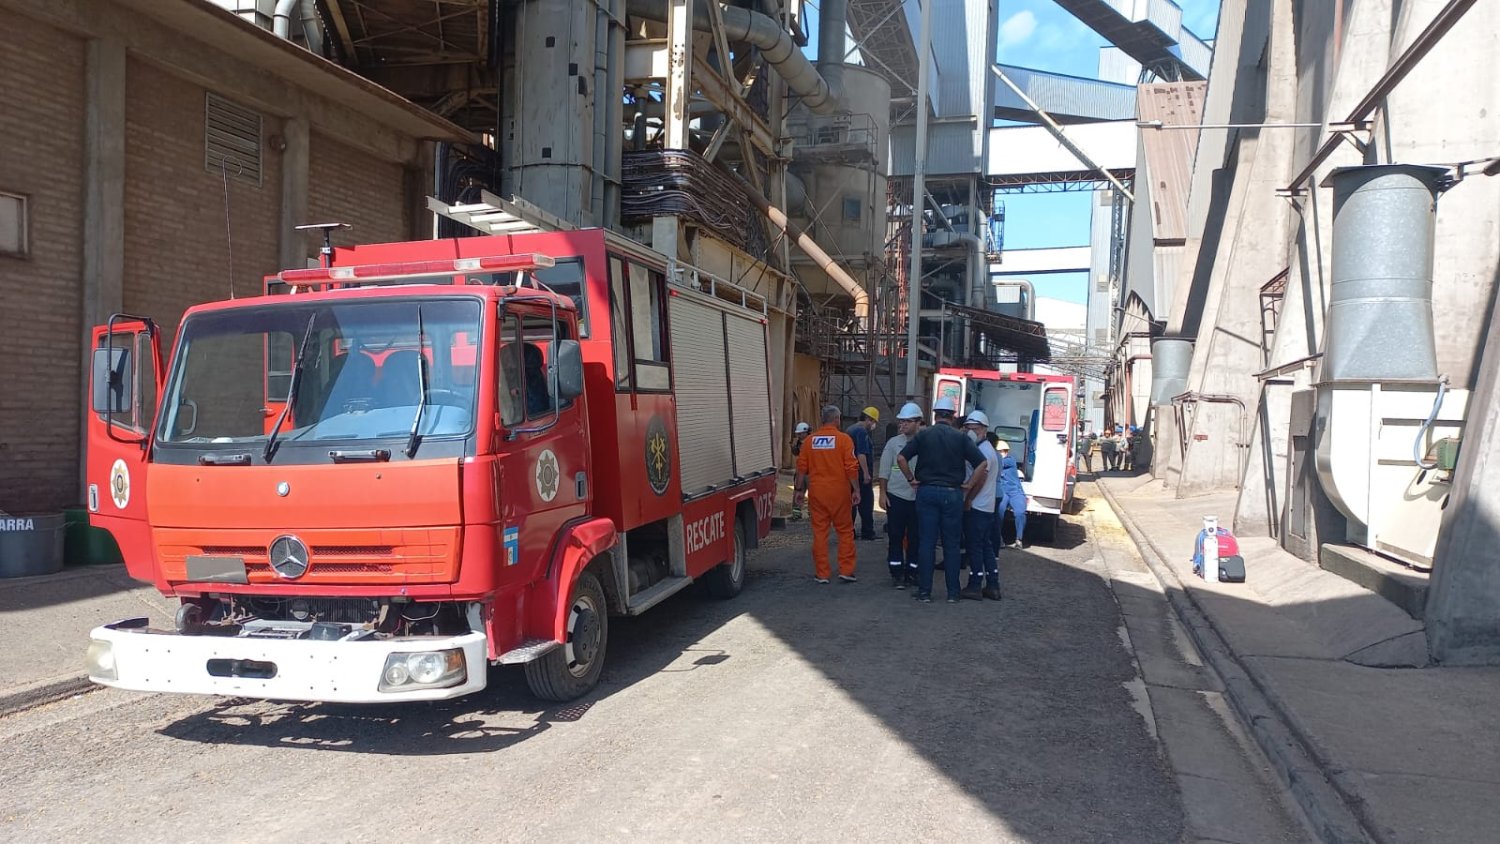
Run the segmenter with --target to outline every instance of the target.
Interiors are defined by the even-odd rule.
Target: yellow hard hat
[[[870,406],[863,409],[862,413],[878,423],[880,417],[880,413],[878,409],[872,406]]]

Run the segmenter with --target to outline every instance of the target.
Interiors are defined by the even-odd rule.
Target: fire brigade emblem
[[[558,492],[561,474],[558,461],[554,453],[549,448],[539,454],[535,467],[535,482],[537,491],[543,502],[551,502],[556,496]]]
[[[670,441],[666,425],[660,416],[654,416],[648,424],[645,441],[645,466],[649,485],[656,494],[662,495],[668,487],[672,465]]]
[[[113,502],[118,509],[126,509],[130,499],[130,480],[129,473],[126,463],[121,459],[117,459],[113,464],[111,469],[109,483],[110,494]]]

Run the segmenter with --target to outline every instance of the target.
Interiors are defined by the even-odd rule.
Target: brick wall
[[[400,164],[382,160],[314,132],[310,140],[309,192],[308,196],[309,222],[343,222],[352,224],[352,229],[334,234],[335,246],[408,240],[411,210],[407,205],[404,189],[404,169]],[[308,236],[308,255],[316,255],[321,243],[321,236]]]
[[[257,295],[263,291],[263,276],[277,271],[281,181],[281,157],[266,140],[280,132],[280,121],[263,114],[262,180],[260,186],[229,177],[229,227],[225,217],[225,180],[221,172],[205,170],[205,89],[132,57],[127,66],[124,304],[126,311],[148,315],[162,323],[170,340],[185,308],[198,303],[229,298],[232,248],[233,285],[238,296]]]
[[[0,258],[0,314],[5,315],[3,353],[0,357],[0,509],[14,513],[48,510],[78,504],[78,430],[80,414],[80,285],[82,244],[84,80],[85,49],[83,41],[19,15],[7,14],[0,32],[0,91],[5,91],[0,112],[0,191],[29,195],[30,258]]]

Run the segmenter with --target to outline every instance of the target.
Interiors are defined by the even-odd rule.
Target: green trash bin
[[[24,577],[50,574],[61,570],[64,559],[64,546],[65,518],[62,513],[20,516],[0,514],[0,578]]]
[[[64,558],[68,565],[115,565],[123,563],[123,556],[112,535],[106,530],[90,525],[87,511],[81,507],[63,511],[66,522]]]

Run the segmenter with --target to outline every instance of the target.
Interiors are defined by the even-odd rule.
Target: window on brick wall
[[[0,192],[0,256],[26,258],[29,252],[28,233],[28,203],[25,195]]]
[[[206,94],[205,117],[205,169],[215,174],[224,173],[229,177],[260,186],[262,179],[262,116],[257,112],[211,93]]]

